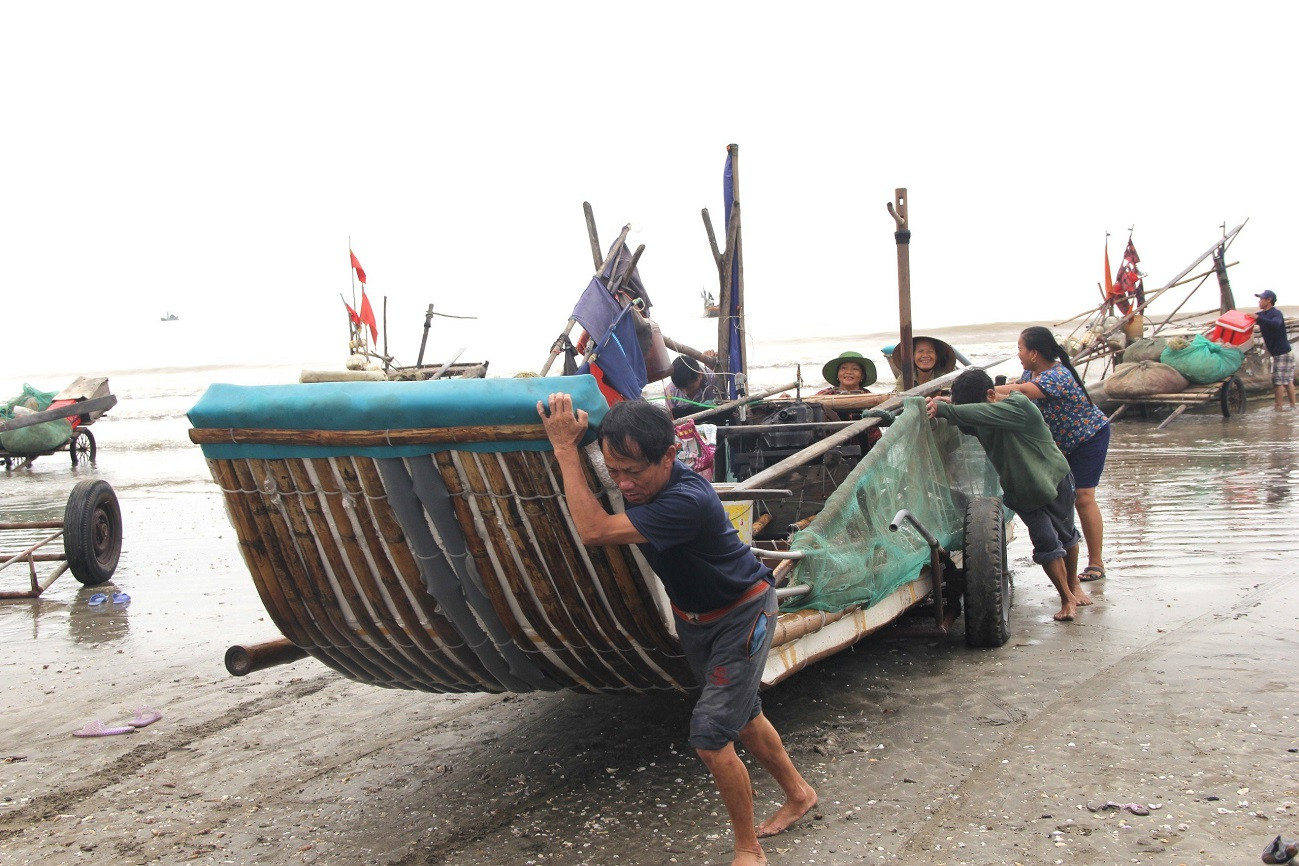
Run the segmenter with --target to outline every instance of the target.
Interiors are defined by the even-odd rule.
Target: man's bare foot
[[[757,827],[757,834],[759,838],[765,838],[777,835],[784,832],[817,804],[818,800],[816,791],[807,785],[805,792],[798,797],[787,800],[778,811]]]
[[[1068,586],[1069,593],[1077,606],[1087,606],[1093,604],[1093,600],[1090,595],[1083,590],[1079,576],[1076,575],[1069,577]]]
[[[1075,602],[1072,600],[1063,603],[1061,609],[1052,617],[1057,621],[1072,621],[1076,614]]]
[[[763,851],[760,847],[755,851],[737,848],[732,862],[732,866],[765,866],[768,862]]]

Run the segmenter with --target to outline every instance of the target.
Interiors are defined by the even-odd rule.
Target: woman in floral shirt
[[[1079,375],[1072,365],[1066,352],[1047,328],[1035,326],[1023,330],[1018,341],[1018,356],[1024,370],[1019,382],[997,386],[997,392],[1020,391],[1030,398],[1043,414],[1058,446],[1070,464],[1076,486],[1076,510],[1087,546],[1088,565],[1078,577],[1081,582],[1105,577],[1103,554],[1103,520],[1094,493],[1104,467],[1111,433],[1108,418],[1090,399]]]

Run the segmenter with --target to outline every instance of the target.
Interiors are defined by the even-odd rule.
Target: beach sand
[[[686,742],[689,696],[432,695],[355,685],[310,659],[233,679],[221,667],[226,646],[273,637],[212,484],[133,488],[116,480],[126,526],[126,546],[111,588],[132,595],[129,605],[88,605],[92,590],[65,576],[40,600],[0,601],[0,861],[6,863],[689,864],[730,862],[726,818],[708,777]],[[995,650],[967,650],[959,628],[945,639],[874,637],[765,693],[766,711],[822,800],[812,815],[765,846],[772,864],[1253,863],[1274,835],[1299,836],[1299,700],[1293,679],[1299,582],[1298,416],[1255,403],[1242,419],[1188,414],[1161,432],[1141,419],[1119,422],[1098,497],[1107,519],[1109,578],[1090,585],[1097,601],[1070,624],[1052,622],[1055,600],[1021,533],[1010,550],[1017,588],[1010,643]],[[89,719],[120,724],[143,704],[163,712],[161,720],[132,734],[99,738],[72,737]],[[778,791],[755,767],[758,809],[774,810]],[[0,571],[3,588],[23,588],[24,574]],[[1142,805],[1150,814],[1100,808],[1107,803]],[[57,496],[40,506],[58,512]]]

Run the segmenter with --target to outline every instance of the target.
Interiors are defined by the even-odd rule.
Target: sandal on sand
[[[101,721],[96,720],[87,723],[84,727],[73,732],[73,736],[80,737],[101,737],[135,732],[136,728],[129,725],[124,726],[108,727]]]
[[[1290,863],[1299,851],[1299,843],[1285,841],[1281,836],[1277,836],[1273,841],[1264,851],[1262,855],[1262,862],[1272,864],[1281,864]]]
[[[1102,566],[1088,565],[1079,575],[1080,582],[1088,582],[1106,578],[1106,571]]]
[[[127,724],[134,728],[140,728],[145,727],[161,719],[163,714],[159,711],[147,708],[137,708],[134,716]]]

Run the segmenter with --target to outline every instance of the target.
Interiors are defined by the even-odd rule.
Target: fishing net
[[[791,583],[811,586],[809,594],[787,600],[781,610],[815,609],[834,612],[856,605],[869,606],[915,578],[929,560],[930,550],[924,538],[908,523],[895,533],[888,528],[898,511],[908,509],[949,551],[962,548],[965,507],[974,496],[1001,494],[997,475],[976,438],[962,435],[953,424],[929,422],[923,398],[909,398],[896,422],[831,495],[815,521],[792,537],[791,549],[805,554],[792,574]]]

